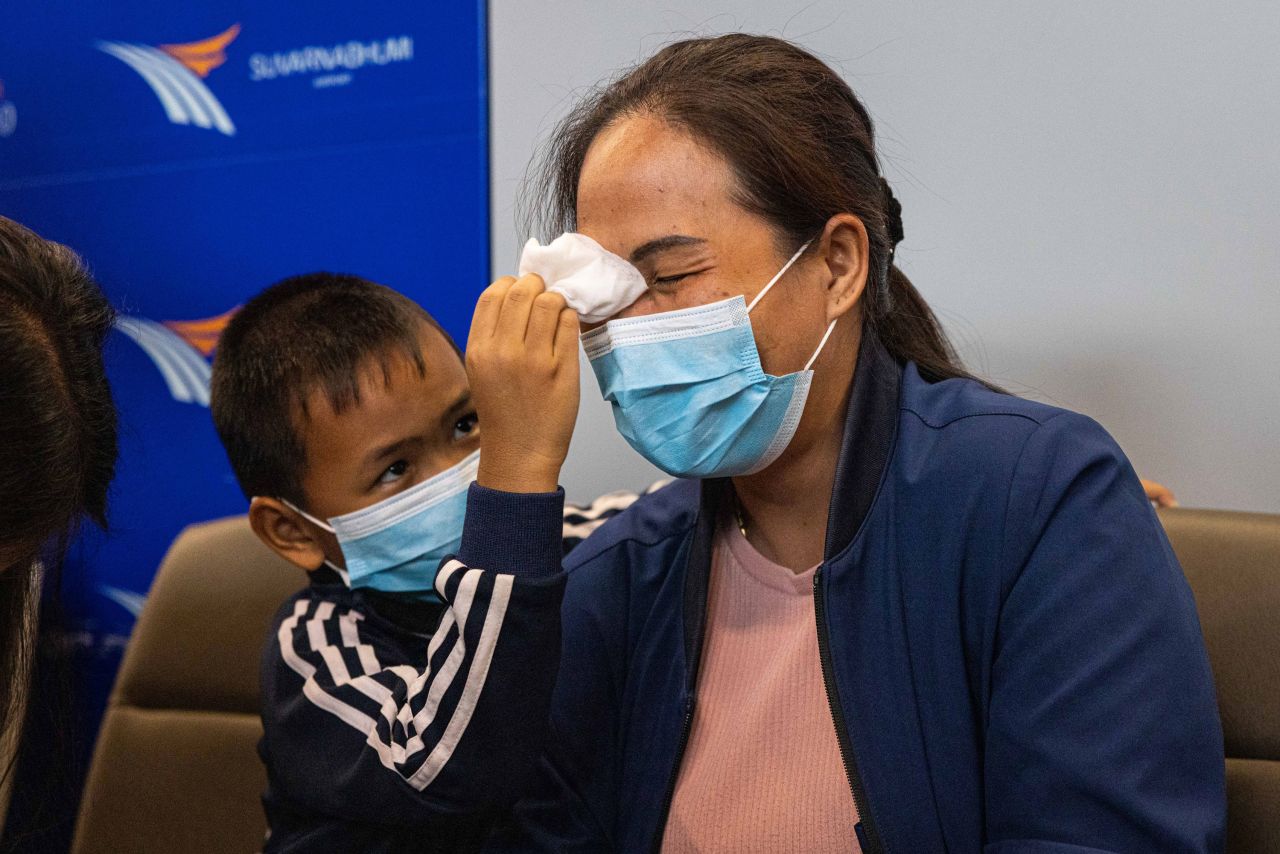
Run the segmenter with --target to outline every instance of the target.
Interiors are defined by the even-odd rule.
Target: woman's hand
[[[481,455],[477,482],[484,487],[510,492],[555,492],[576,419],[579,402],[578,316],[558,293],[547,292],[540,276],[530,274],[518,279],[509,276],[498,279],[485,290],[477,304],[467,344],[465,362],[481,430]]]

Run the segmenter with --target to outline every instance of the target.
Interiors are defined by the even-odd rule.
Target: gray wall
[[[1130,3],[882,3],[671,0],[659,3],[495,1],[491,3],[494,271],[511,272],[524,234],[516,234],[514,199],[531,152],[579,91],[678,36],[740,30],[779,34],[802,43],[842,71],[877,120],[886,173],[903,205],[906,235],[898,262],[937,309],[973,369],[1021,393],[1087,413],[1111,430],[1144,476],[1166,481],[1190,505],[1280,512],[1280,287],[1280,12],[1270,3],[1213,4],[1146,0]],[[640,487],[657,475],[619,438],[584,362],[583,408],[564,481],[571,498],[585,499],[608,489]]]

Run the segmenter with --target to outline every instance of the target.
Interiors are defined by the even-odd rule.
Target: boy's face
[[[322,389],[316,389],[306,398],[307,417],[299,417],[299,436],[305,449],[306,467],[301,483],[305,510],[322,520],[350,513],[386,499],[457,464],[479,448],[479,429],[464,366],[459,356],[439,331],[424,322],[419,329],[419,346],[427,371],[421,376],[411,359],[392,352],[387,378],[375,359],[361,371],[359,402],[336,414]],[[260,536],[281,555],[307,570],[317,569],[325,557],[343,567],[342,553],[334,535],[282,507],[272,499],[254,499],[270,505],[272,518],[251,519]]]
[[[423,376],[406,356],[392,355],[387,383],[377,362],[370,363],[361,378],[360,401],[339,414],[333,411],[322,389],[315,389],[307,400],[308,416],[299,434],[306,452],[306,469],[301,484],[308,511],[323,519],[356,511],[398,493],[453,466],[479,448],[479,432],[464,365],[442,334],[424,322],[419,331],[420,350],[427,368]]]

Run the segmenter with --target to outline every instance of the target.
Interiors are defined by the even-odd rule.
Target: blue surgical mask
[[[742,296],[693,308],[611,321],[581,337],[604,398],[611,402],[616,425],[632,447],[664,472],[677,477],[727,477],[755,473],[773,463],[789,444],[801,418],[813,375],[810,369],[835,327],[834,319],[803,370],[775,377],[763,371],[749,319],[750,312],[808,247],[805,243],[747,306]]]
[[[351,589],[363,588],[410,596],[427,601],[440,602],[433,583],[443,558],[456,552],[461,542],[468,489],[476,477],[479,461],[478,450],[454,466],[404,491],[363,509],[322,521],[286,501],[287,506],[337,537],[346,566],[344,570],[326,559],[325,564],[336,571]]]

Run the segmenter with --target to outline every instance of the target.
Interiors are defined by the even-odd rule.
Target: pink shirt
[[[841,759],[821,671],[812,587],[815,568],[797,574],[762,557],[731,522],[719,528],[714,545],[705,640],[697,691],[697,705],[664,836],[663,854],[702,852],[805,852],[811,854],[860,852],[854,829],[858,817]]]

